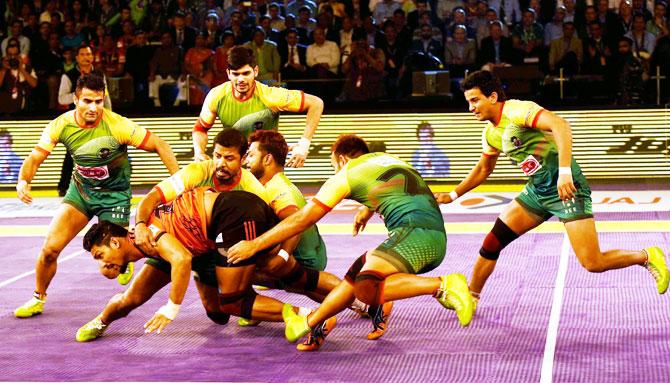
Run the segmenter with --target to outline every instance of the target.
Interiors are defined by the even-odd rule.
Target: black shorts
[[[208,286],[217,288],[218,284],[216,276],[215,266],[218,253],[214,252],[211,252],[198,256],[192,258],[192,268],[194,280]],[[157,258],[147,258],[144,265],[149,265],[169,275],[171,274],[171,264],[163,259]]]
[[[216,266],[225,267],[246,266],[256,263],[258,257],[268,251],[261,252],[235,265],[227,263],[227,249],[241,241],[254,239],[264,233],[277,224],[279,220],[272,209],[259,197],[251,193],[237,190],[221,193],[216,199],[212,210],[211,219],[208,231],[208,238],[215,242],[219,256],[216,261]]]

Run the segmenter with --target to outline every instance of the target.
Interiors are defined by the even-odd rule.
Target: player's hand
[[[135,226],[135,245],[146,254],[153,254],[155,251],[156,242],[151,232],[148,227],[144,224],[140,224]]]
[[[204,153],[199,153],[201,154],[196,154],[194,157],[194,161],[196,162],[200,162],[207,161],[211,159],[208,155]]]
[[[353,236],[356,236],[358,233],[363,231],[368,221],[373,216],[374,212],[367,207],[363,206],[357,213],[354,219],[353,230]]]
[[[16,186],[17,194],[18,198],[24,203],[27,204],[31,204],[33,199],[30,193],[31,189],[31,185],[25,181],[23,180],[18,182]]]
[[[254,241],[241,241],[228,249],[227,254],[227,259],[229,264],[235,264],[245,260],[251,257],[258,252],[258,250],[255,245]]]
[[[172,321],[163,315],[159,313],[155,313],[149,321],[144,324],[145,333],[150,333],[154,331],[159,335],[163,329]]]
[[[572,175],[570,174],[561,174],[558,178],[557,187],[559,198],[564,201],[567,201],[573,199],[577,190],[573,182]]]
[[[438,203],[443,204],[448,204],[452,202],[454,202],[453,201],[449,193],[434,193],[434,196]]]
[[[298,153],[293,152],[293,148],[291,148],[292,154],[291,158],[288,160],[287,165],[289,167],[295,168],[299,168],[303,166],[305,162],[306,158],[306,154]]]

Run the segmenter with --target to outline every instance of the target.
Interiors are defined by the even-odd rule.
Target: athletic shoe
[[[256,320],[239,317],[237,323],[239,327],[253,327],[258,326],[261,322],[260,320]]]
[[[292,305],[285,303],[282,310],[282,316],[285,323],[285,336],[288,341],[292,343],[296,341],[307,334],[310,330],[307,320],[307,316],[301,316],[295,313]]]
[[[14,315],[18,318],[28,318],[42,313],[44,308],[45,300],[41,300],[35,297],[33,297],[21,306],[14,310]]]
[[[467,326],[471,322],[474,312],[474,302],[469,290],[465,276],[459,273],[457,274],[451,274],[440,277],[441,281],[440,287],[434,296],[445,308],[455,310],[460,323],[463,327]]]
[[[126,267],[126,269],[123,273],[119,274],[117,278],[117,282],[121,285],[127,285],[131,280],[133,276],[134,272],[134,262],[129,262]]]
[[[371,312],[370,315],[372,319],[373,326],[373,330],[367,336],[367,340],[374,340],[378,339],[383,336],[387,328],[388,324],[389,317],[391,313],[393,306],[393,301],[384,303],[382,306],[376,306],[376,309],[374,313]]]
[[[314,329],[309,332],[308,339],[304,343],[300,344],[296,347],[298,351],[317,351],[321,346],[324,342],[326,337],[332,330],[336,326],[337,320],[334,316],[317,325]]]
[[[662,250],[658,247],[651,247],[644,250],[648,257],[645,267],[653,276],[657,284],[657,289],[659,294],[663,294],[667,291],[670,280],[670,277],[666,263],[665,256]]]
[[[81,342],[86,342],[91,341],[100,337],[103,335],[108,326],[101,322],[100,316],[98,316],[80,328],[78,330],[76,334],[76,341]]]

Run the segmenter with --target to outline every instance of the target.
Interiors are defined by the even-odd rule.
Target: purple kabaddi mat
[[[443,382],[537,382],[540,378],[562,242],[563,234],[528,234],[508,247],[488,283],[474,320],[468,328],[460,328],[453,312],[445,310],[430,296],[396,302],[387,334],[377,342],[364,339],[372,324],[348,311],[338,315],[338,325],[318,353],[301,353],[283,338],[283,323],[264,323],[254,328],[239,328],[233,318],[229,324],[219,327],[206,317],[193,283],[177,318],[161,335],[144,335],[142,326],[167,299],[167,288],[127,317],[112,324],[102,338],[89,343],[77,343],[74,338],[77,329],[98,314],[111,296],[124,290],[115,282],[102,278],[88,252],[61,263],[50,287],[45,313],[32,319],[15,319],[11,311],[28,299],[34,286],[34,274],[7,283],[9,279],[31,270],[43,238],[2,238],[4,267],[0,272],[0,335],[4,344],[0,351],[0,380],[16,381],[177,381],[298,382],[328,381]],[[647,271],[637,267],[594,275],[584,270],[570,251],[553,366],[553,379],[557,382],[670,382],[670,328],[670,303],[667,296],[659,296]],[[325,235],[329,256],[328,270],[341,277],[356,257],[385,238],[376,234],[356,237]],[[460,271],[469,276],[484,234],[449,235],[447,255],[442,265],[428,276]],[[636,249],[654,244],[670,249],[668,233],[605,233],[600,235],[601,247]],[[260,291],[294,304],[313,307],[317,304],[301,296],[275,291]],[[61,254],[62,259],[82,249],[77,239]],[[635,213],[634,219],[666,219],[655,213]],[[619,214],[615,219],[627,218]]]

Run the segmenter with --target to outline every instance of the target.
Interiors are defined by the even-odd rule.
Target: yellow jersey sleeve
[[[265,201],[269,206],[270,202],[270,199],[267,192],[265,187],[259,182],[251,172],[246,169],[241,169],[241,178],[239,183],[237,189],[249,192],[256,195]]]
[[[256,91],[264,104],[269,108],[274,111],[302,112],[304,107],[305,99],[304,92],[297,90],[293,90],[277,87],[270,87],[258,82],[256,84]]]
[[[510,100],[504,104],[504,112],[511,122],[519,126],[535,128],[538,118],[544,109],[533,101]]]
[[[265,185],[266,190],[270,201],[269,205],[277,215],[286,208],[293,207],[298,208],[299,204],[295,199],[293,194],[288,188],[288,186],[283,183],[279,177],[275,176]]]
[[[58,142],[61,133],[66,125],[70,123],[74,123],[74,111],[68,111],[50,122],[43,130],[39,141],[35,148],[37,150],[47,155],[51,153]]]
[[[223,94],[227,91],[232,92],[230,81],[222,84],[211,89],[205,98],[199,117],[199,121],[204,128],[208,129],[212,127],[216,120],[218,111],[218,104],[221,99]]]
[[[167,203],[173,201],[180,195],[186,191],[194,189],[201,186],[208,186],[214,173],[214,164],[212,160],[207,161],[195,162],[187,165],[171,176],[164,180],[154,187],[161,196],[162,203]]]
[[[315,203],[320,205],[328,210],[330,210],[349,195],[351,191],[348,181],[347,174],[347,168],[345,167],[332,177],[326,181],[312,200]]]
[[[492,125],[490,125],[482,131],[482,153],[486,156],[496,156],[500,154],[500,151],[489,144],[487,137],[487,133],[488,129],[490,129]]]
[[[109,110],[104,111],[111,133],[119,143],[126,145],[130,145],[139,149],[144,149],[144,146],[149,139],[150,135],[149,131],[128,118],[121,116]]]

